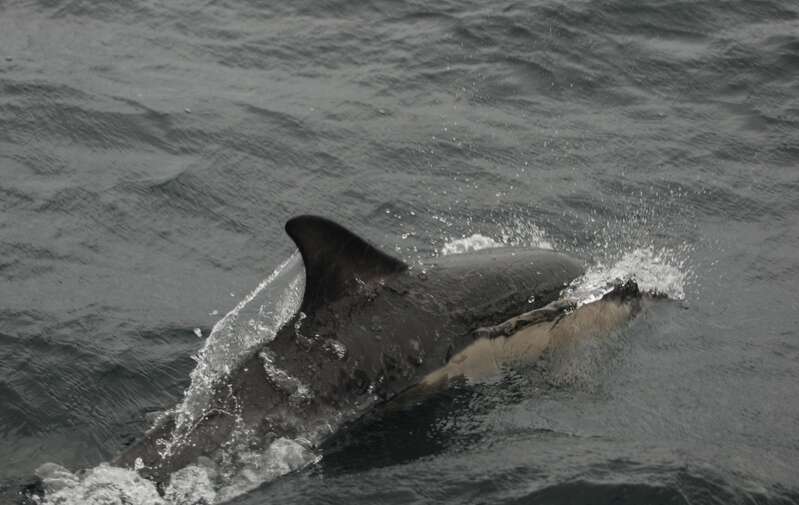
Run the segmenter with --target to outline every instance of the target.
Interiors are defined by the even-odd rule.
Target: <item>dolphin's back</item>
[[[454,310],[462,313],[466,311],[481,325],[494,324],[513,315],[543,306],[556,299],[564,288],[584,272],[584,265],[582,261],[568,255],[542,249],[496,248],[469,253],[445,256],[432,266],[430,273],[430,290],[447,299]]]

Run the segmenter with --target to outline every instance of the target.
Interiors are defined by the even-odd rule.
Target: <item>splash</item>
[[[503,225],[498,227],[498,239],[476,233],[468,237],[448,241],[438,252],[443,255],[461,254],[485,249],[509,246],[535,248],[552,250],[553,244],[539,227],[532,223],[524,221],[517,221],[510,225]]]
[[[43,504],[58,505],[211,505],[226,502],[257,487],[318,460],[318,456],[306,447],[303,440],[278,438],[264,451],[259,453],[243,451],[237,454],[238,465],[233,473],[219,468],[211,461],[202,457],[197,463],[185,467],[172,474],[162,496],[158,492],[155,483],[142,477],[134,470],[115,467],[103,463],[79,476],[58,465],[49,462],[35,471],[42,481],[46,492]]]
[[[294,402],[298,402],[311,399],[313,396],[311,388],[295,377],[291,375],[286,371],[276,366],[274,362],[274,357],[272,351],[264,350],[258,354],[262,361],[265,372],[269,380],[278,388],[289,394],[290,401]]]
[[[41,479],[46,492],[44,503],[55,505],[121,505],[125,504],[148,505],[166,505],[158,493],[154,483],[142,477],[132,470],[113,467],[107,464],[101,464],[87,471],[82,479],[60,466],[52,463],[47,463],[36,470],[37,476]]]
[[[444,255],[459,254],[493,248],[502,247],[503,244],[489,237],[479,234],[474,234],[469,237],[448,241],[440,250],[440,254]]]
[[[166,442],[166,451],[180,442],[208,406],[216,384],[230,372],[230,363],[237,363],[255,348],[272,341],[280,328],[298,311],[304,287],[304,272],[299,252],[295,252],[281,264],[234,308],[215,324],[203,347],[194,357],[197,364],[190,376],[191,384],[184,394],[184,401],[173,410],[176,420],[173,440]]]
[[[248,433],[236,433],[236,439],[244,443],[230,447],[230,461],[224,461],[218,466],[208,458],[201,458],[195,463],[173,473],[163,495],[159,495],[154,483],[141,477],[135,470],[115,467],[104,463],[77,475],[54,463],[43,464],[37,471],[45,490],[44,504],[67,505],[174,505],[214,504],[229,500],[275,478],[307,465],[318,458],[304,439],[277,438],[267,449],[256,454],[245,448]],[[215,386],[231,372],[231,365],[239,362],[254,349],[273,340],[280,328],[290,320],[299,308],[304,288],[304,271],[299,253],[295,252],[214,325],[202,348],[194,357],[197,364],[190,376],[192,381],[184,394],[183,402],[166,414],[176,416],[176,427],[170,440],[163,440],[162,453],[166,455],[180,444],[195,422],[202,417],[211,400]],[[307,386],[292,383],[298,395],[303,395]]]
[[[687,252],[683,250],[648,247],[639,247],[624,253],[618,259],[607,262],[599,262],[588,268],[582,276],[576,279],[563,291],[562,297],[576,299],[578,306],[598,300],[612,289],[617,281],[635,280],[642,291],[676,300],[685,300],[685,288],[691,274],[686,265]],[[500,227],[500,236],[499,240],[477,233],[464,238],[450,240],[440,250],[441,255],[462,254],[487,249],[508,246],[520,246],[552,250],[553,244],[547,238],[543,231],[532,223],[519,221],[512,225]]]
[[[579,305],[590,303],[599,299],[610,290],[616,281],[634,280],[642,291],[667,297],[674,300],[684,300],[688,274],[685,261],[679,252],[667,249],[657,250],[651,247],[638,248],[624,254],[616,261],[611,264],[598,263],[588,268],[583,275],[571,283],[561,296],[575,299]]]
[[[515,220],[511,224],[501,225],[499,229],[502,244],[510,246],[533,248],[552,250],[554,247],[552,242],[543,230],[533,223],[525,220]]]
[[[319,460],[319,456],[306,447],[305,440],[297,439],[279,438],[273,442],[265,452],[242,452],[237,455],[240,465],[235,475],[227,481],[227,485],[217,492],[214,503],[221,503],[232,499],[254,489],[260,485],[299,469]]]

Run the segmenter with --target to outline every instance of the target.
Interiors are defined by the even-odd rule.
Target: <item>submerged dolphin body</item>
[[[167,416],[113,463],[133,467],[157,482],[166,482],[170,474],[204,456],[217,459],[220,450],[233,444],[237,433],[247,431],[249,448],[263,448],[279,437],[304,437],[319,444],[345,422],[353,420],[374,406],[406,392],[439,385],[456,376],[484,376],[496,370],[498,360],[512,360],[528,353],[533,359],[552,343],[590,333],[599,320],[599,329],[616,325],[635,313],[623,291],[601,300],[611,307],[610,314],[586,307],[566,313],[558,298],[564,287],[583,273],[583,262],[553,251],[512,248],[497,248],[466,254],[440,257],[423,268],[409,268],[405,263],[384,253],[336,223],[317,216],[299,216],[288,221],[285,229],[300,250],[306,273],[306,288],[299,312],[283,326],[272,341],[256,350],[218,383],[212,400],[202,415],[167,452],[163,443],[174,438],[175,421]]]

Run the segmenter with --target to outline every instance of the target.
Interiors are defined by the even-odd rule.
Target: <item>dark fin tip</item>
[[[335,300],[350,290],[358,280],[365,282],[375,278],[404,271],[408,268],[404,262],[381,251],[371,244],[342,226],[326,218],[310,215],[302,215],[290,219],[285,226],[286,231],[298,248],[302,257],[306,272],[306,287],[301,310],[306,311],[313,306]]]

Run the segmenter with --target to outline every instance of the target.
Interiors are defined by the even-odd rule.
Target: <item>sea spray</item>
[[[194,357],[197,364],[190,376],[191,382],[184,394],[183,402],[172,410],[176,423],[171,440],[165,441],[163,452],[167,456],[172,448],[179,444],[205,412],[217,385],[246,354],[272,340],[280,329],[296,312],[300,304],[304,286],[304,272],[299,253],[295,252],[278,266],[269,276],[214,325],[203,347]]]

